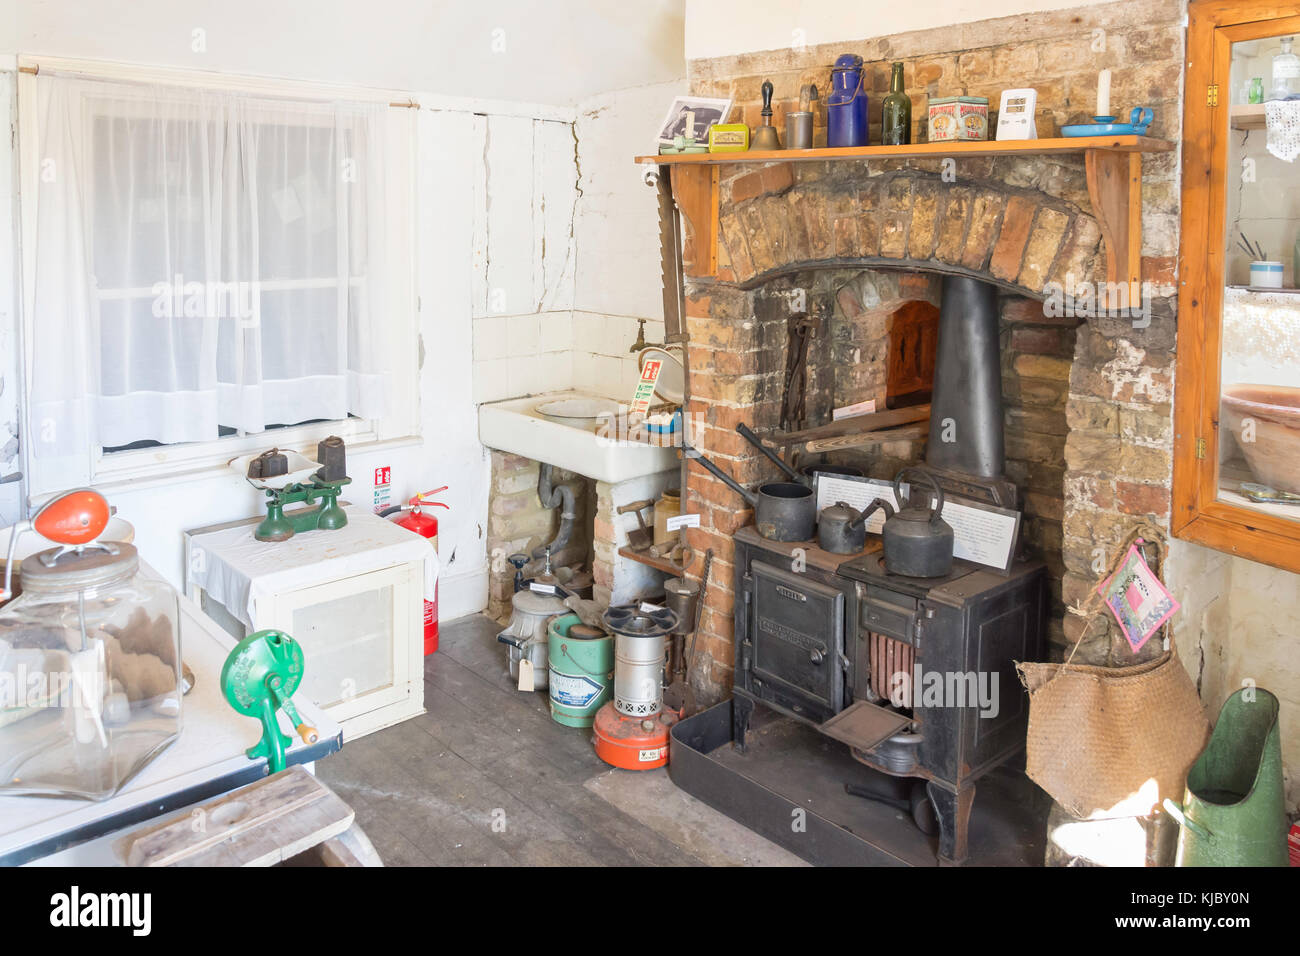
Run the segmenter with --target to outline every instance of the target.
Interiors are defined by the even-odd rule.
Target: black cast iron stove
[[[1042,659],[1047,608],[1044,564],[1018,560],[1007,573],[958,560],[945,578],[921,579],[886,572],[874,535],[864,553],[847,558],[821,551],[814,542],[780,543],[762,538],[752,526],[736,532],[733,740],[742,751],[754,706],[760,704],[797,719],[848,745],[855,759],[888,775],[923,778],[940,822],[939,859],[958,864],[967,858],[968,826],[977,778],[1022,752],[1029,704],[1014,671],[1014,661]],[[1005,478],[995,288],[975,279],[948,277],[944,282],[927,466],[948,493],[1006,507],[1017,505],[1016,487]]]

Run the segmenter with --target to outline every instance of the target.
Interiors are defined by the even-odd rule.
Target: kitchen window
[[[20,126],[24,204],[24,320],[28,422],[26,448],[33,495],[71,485],[210,466],[264,446],[305,446],[330,433],[358,442],[413,433],[415,331],[409,234],[411,114],[383,103],[43,71],[21,77]]]

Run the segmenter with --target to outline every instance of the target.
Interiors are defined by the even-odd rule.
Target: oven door
[[[752,592],[749,637],[752,645],[751,676],[767,688],[758,695],[818,722],[838,713],[844,706],[844,670],[845,596],[840,590],[755,560],[751,566]]]

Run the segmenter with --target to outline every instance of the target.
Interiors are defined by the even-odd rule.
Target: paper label
[[[817,480],[817,513],[842,501],[859,511],[864,509],[877,497],[884,500],[897,510],[897,506],[892,483],[873,479],[847,478],[840,476],[820,475]],[[885,514],[882,508],[869,518],[865,526],[868,533],[879,534],[883,528]],[[905,483],[902,490],[909,491]]]
[[[603,686],[591,678],[584,676],[575,676],[562,674],[553,669],[549,670],[549,694],[552,701],[565,706],[584,708],[591,704],[602,692]]]
[[[533,691],[535,686],[534,681],[534,669],[531,660],[525,657],[519,661],[518,688],[521,691]]]
[[[664,746],[665,747],[641,749],[638,756],[639,762],[650,762],[659,760],[666,756],[668,748]]]
[[[556,594],[556,589],[554,585],[542,583],[530,582],[530,590],[536,593],[552,595]]]
[[[699,527],[700,521],[700,514],[681,514],[667,518],[665,528],[669,531],[674,531],[684,528],[690,528]]]
[[[876,401],[874,399],[834,409],[832,413],[832,420],[837,421],[876,412]]]

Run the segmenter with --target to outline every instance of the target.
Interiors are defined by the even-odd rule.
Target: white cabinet
[[[340,531],[313,532],[279,543],[255,543],[250,536],[256,522],[194,530],[186,534],[188,593],[215,622],[238,638],[262,628],[283,630],[303,646],[306,673],[298,694],[305,695],[341,724],[347,740],[423,713],[423,603],[426,589],[424,559],[427,540],[361,511]]]
[[[423,598],[415,566],[410,563],[296,590],[279,593],[256,599],[256,628],[275,628],[291,635],[303,648],[306,666],[304,680],[298,693],[305,693],[344,727],[345,735],[353,738],[423,712],[422,623]]]

